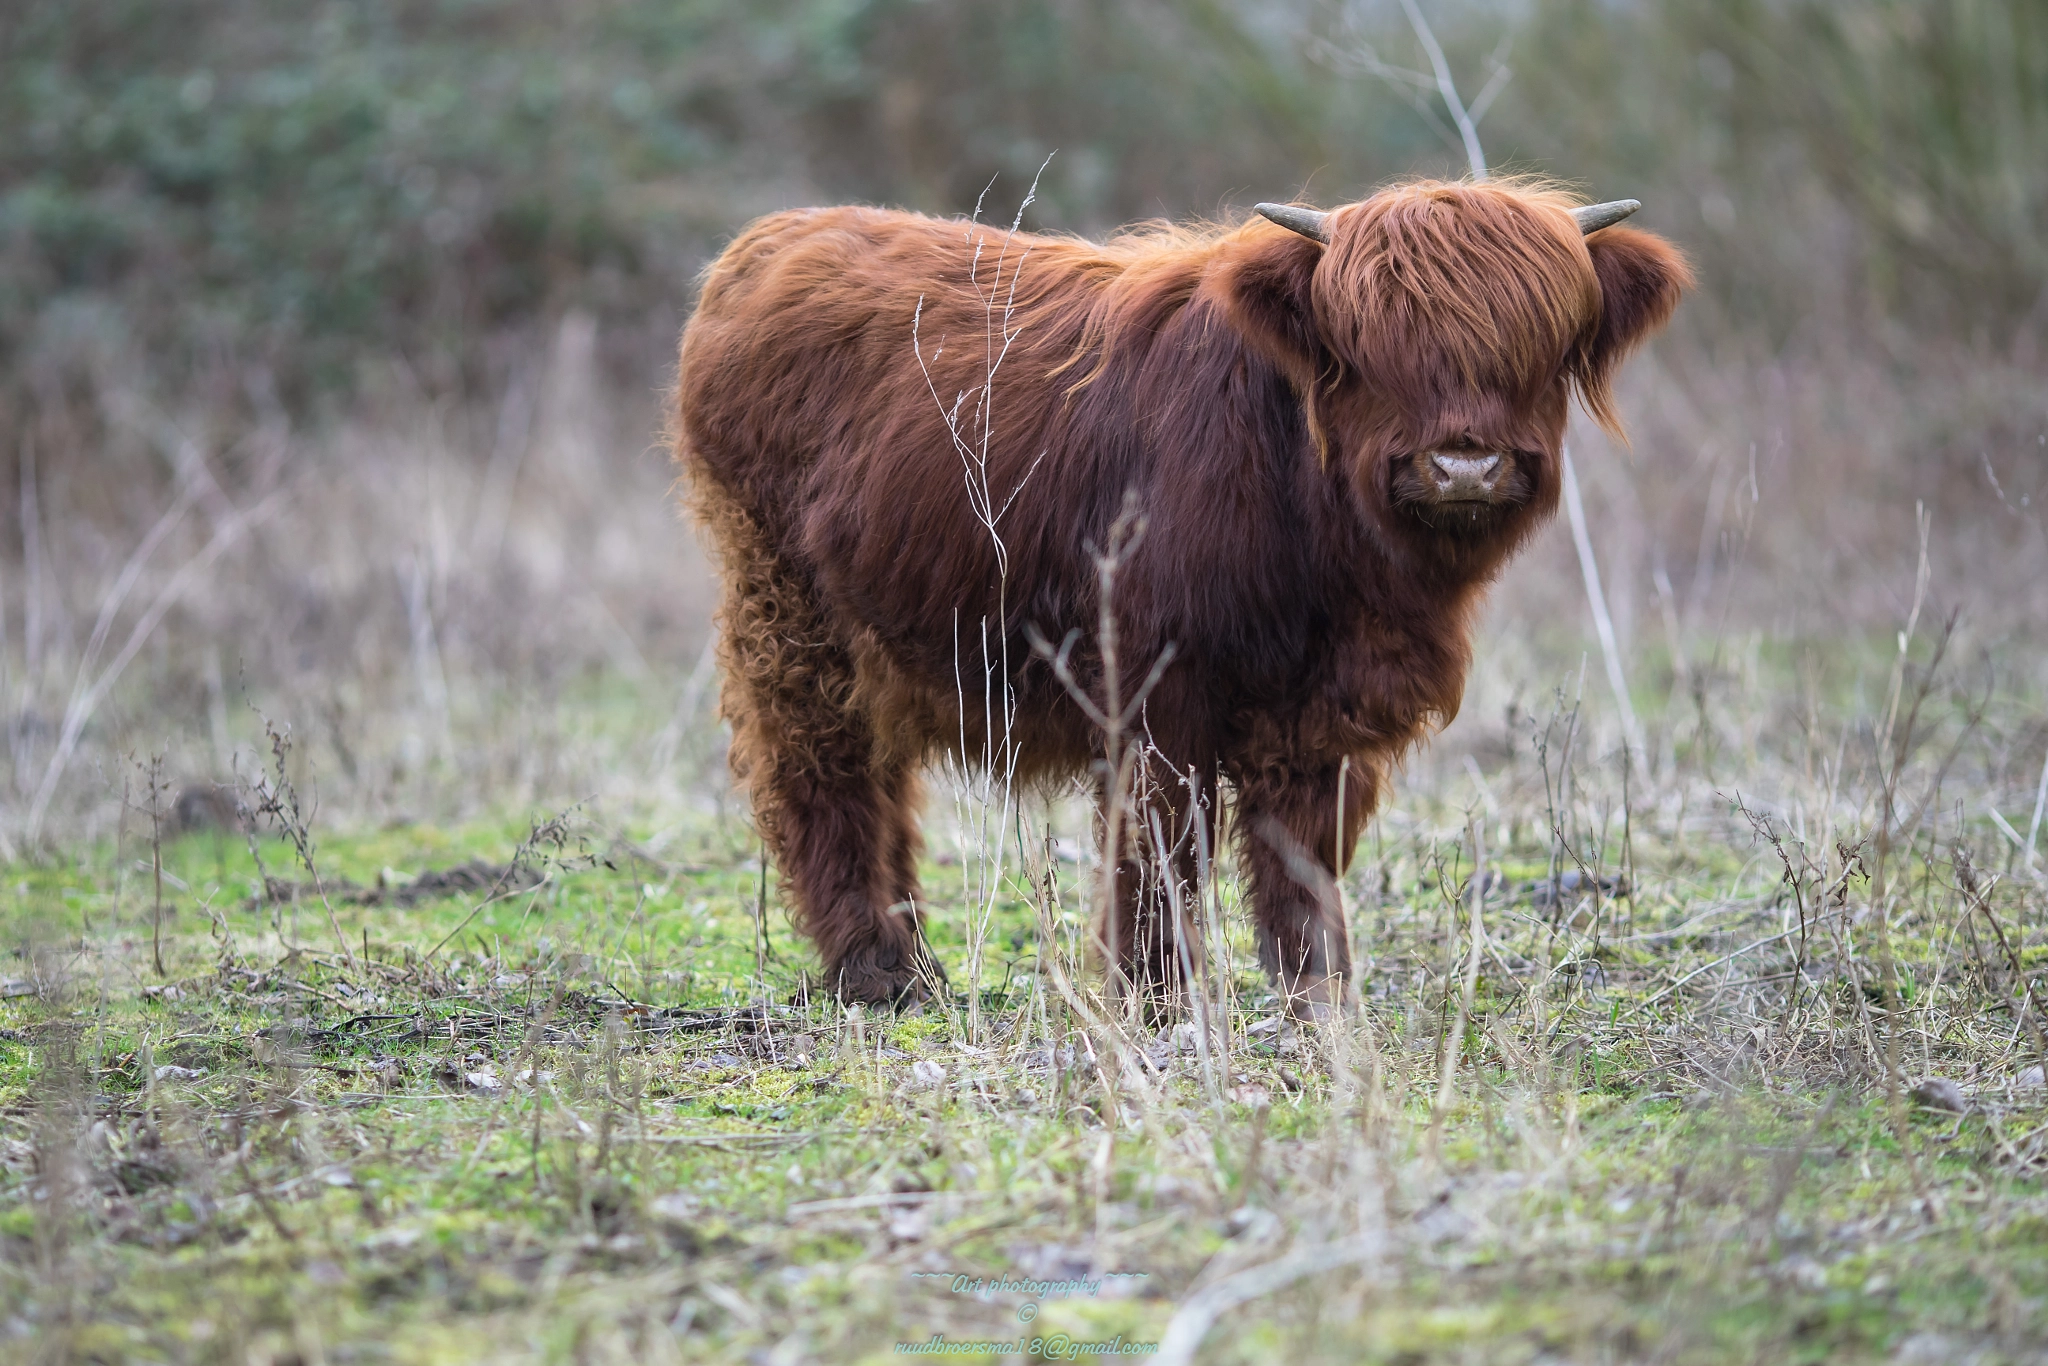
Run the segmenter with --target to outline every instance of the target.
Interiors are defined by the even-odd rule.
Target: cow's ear
[[[1220,258],[1218,282],[1232,323],[1251,344],[1303,384],[1311,383],[1322,367],[1324,347],[1313,325],[1312,279],[1325,247],[1286,229],[1256,224],[1230,240]]]
[[[1622,360],[1640,343],[1667,323],[1685,290],[1693,286],[1695,277],[1680,250],[1653,234],[1626,227],[1612,227],[1595,233],[1585,240],[1603,298],[1599,326],[1575,349],[1568,368],[1589,413],[1606,429],[1619,437],[1620,425],[1612,405],[1611,379]]]

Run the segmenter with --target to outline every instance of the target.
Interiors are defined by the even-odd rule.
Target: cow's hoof
[[[1139,1020],[1145,1027],[1154,1029],[1186,1019],[1192,1013],[1193,999],[1186,983],[1177,977],[1169,978],[1146,977],[1137,981],[1130,989],[1136,1000]]]
[[[893,1008],[903,1012],[917,1009],[945,987],[946,978],[942,968],[921,942],[907,954],[897,949],[870,955],[851,955],[826,975],[835,985],[841,1003]]]
[[[1314,980],[1303,980],[1284,989],[1287,1013],[1292,1020],[1304,1023],[1327,1024],[1355,1014],[1356,1004],[1345,979],[1333,975]]]
[[[924,975],[915,975],[904,982],[889,1003],[899,1013],[914,1013],[935,996],[931,982]]]

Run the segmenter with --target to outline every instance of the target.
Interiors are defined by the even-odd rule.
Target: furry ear
[[[1695,284],[1691,270],[1680,250],[1653,234],[1630,228],[1613,226],[1590,235],[1585,241],[1603,298],[1599,324],[1575,349],[1567,367],[1589,414],[1605,429],[1618,437],[1623,433],[1612,405],[1611,379],[1620,362],[1641,342],[1668,322],[1683,292]]]
[[[1324,366],[1325,348],[1314,327],[1311,284],[1325,247],[1287,230],[1258,225],[1239,234],[1220,256],[1217,280],[1231,321],[1253,345],[1280,366],[1305,394]]]

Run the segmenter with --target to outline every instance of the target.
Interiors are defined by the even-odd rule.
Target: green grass
[[[1749,933],[1722,893],[1745,854],[1725,840],[1653,862],[1578,986],[1541,971],[1539,917],[1505,893],[1488,911],[1502,956],[1481,974],[1455,1099],[1434,1137],[1435,1066],[1456,922],[1429,869],[1452,843],[1387,839],[1351,876],[1360,950],[1376,958],[1361,1032],[1253,1030],[1273,1009],[1237,931],[1232,1073],[1211,1091],[1200,1060],[1151,1029],[1084,1022],[1034,975],[1037,913],[1006,901],[992,926],[982,1038],[971,1041],[963,997],[907,1015],[851,1015],[806,989],[816,965],[779,910],[769,913],[764,977],[755,976],[760,870],[743,829],[702,822],[651,852],[574,816],[561,840],[541,845],[545,881],[482,906],[479,892],[411,906],[320,905],[282,843],[258,846],[270,876],[303,884],[296,906],[256,900],[256,866],[242,840],[199,835],[165,845],[164,977],[152,966],[153,876],[146,844],[9,869],[12,996],[0,1009],[0,1126],[7,1144],[0,1230],[9,1350],[75,1361],[886,1360],[909,1341],[1157,1342],[1192,1294],[1247,1269],[1338,1245],[1349,1259],[1223,1310],[1203,1345],[1203,1360],[1473,1361],[2023,1359],[2048,1296],[2048,1201],[2035,1174],[2048,1093],[2003,1090],[1967,1019],[1928,1045],[1977,1092],[1970,1115],[1909,1109],[1903,1153],[1883,1079],[1814,1021],[1732,1020],[1715,994],[1680,992],[1639,1011],[1676,960],[1709,962]],[[515,853],[524,822],[324,835],[316,859],[329,888]],[[927,866],[935,939],[957,992],[966,984],[961,868]],[[1110,1273],[1094,1294],[954,1293],[951,1277],[1063,1279]],[[1907,975],[1931,983],[1940,925],[1898,930]],[[1631,943],[1692,919],[1718,896],[1738,925]],[[1918,992],[1925,1022],[1961,1001],[1957,967]],[[1814,989],[1839,1027],[1854,1002],[1831,977]],[[1542,849],[1510,849],[1510,877],[1542,873]],[[1706,1086],[1678,1055],[1709,1061]]]

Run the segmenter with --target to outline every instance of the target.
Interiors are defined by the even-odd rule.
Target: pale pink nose
[[[1433,451],[1430,457],[1438,499],[1445,501],[1492,501],[1502,465],[1500,453],[1464,455]]]

